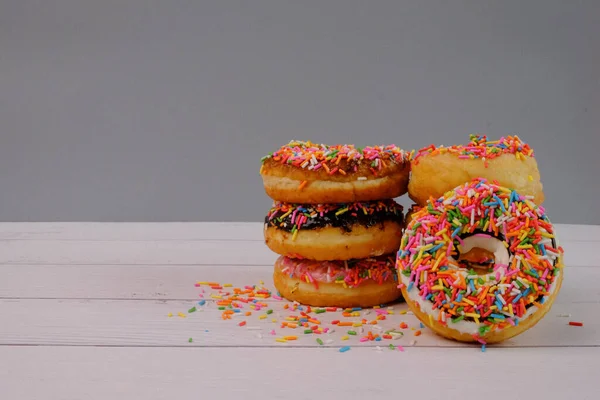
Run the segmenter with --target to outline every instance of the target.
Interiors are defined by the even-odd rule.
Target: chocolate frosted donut
[[[315,144],[309,141],[291,141],[291,142],[263,158],[260,172],[267,195],[278,202],[319,204],[326,203],[343,203],[394,198],[406,193],[410,168],[409,154],[394,145],[358,147],[351,145],[335,145]]]
[[[371,257],[396,252],[400,243],[403,221],[402,206],[392,200],[370,202],[359,202],[344,204],[320,204],[312,205],[275,202],[265,218],[264,233],[266,244],[274,252],[288,257],[318,260],[345,260]]]

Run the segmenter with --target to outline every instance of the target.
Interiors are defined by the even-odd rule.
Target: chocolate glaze
[[[356,210],[348,211],[336,216],[336,213],[339,209],[324,212],[323,216],[318,215],[314,218],[308,217],[306,221],[301,225],[300,230],[308,230],[326,227],[335,227],[340,228],[346,232],[351,232],[353,225],[358,224],[367,227],[371,227],[379,224],[383,225],[384,221],[390,221],[402,223],[403,217],[401,209],[397,209],[387,208],[389,209],[376,210],[371,213],[365,215],[363,211]],[[279,216],[284,215],[285,211],[277,210],[274,215],[265,217],[265,224],[271,227],[275,227],[287,231],[292,231],[296,225],[292,223],[292,213],[280,221]]]

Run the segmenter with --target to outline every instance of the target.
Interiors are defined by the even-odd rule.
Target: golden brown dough
[[[266,244],[272,251],[285,256],[315,260],[344,260],[366,258],[396,252],[399,247],[403,224],[402,206],[390,199],[376,202],[340,204],[310,205],[301,205],[275,202],[265,219],[264,235]]]
[[[260,172],[267,195],[276,201],[295,203],[315,204],[322,203],[341,203],[376,200],[399,197],[407,191],[410,168],[409,154],[394,145],[366,147],[361,150],[352,145],[338,145],[332,146],[301,141],[292,141],[271,154],[263,158]]]
[[[401,293],[398,287],[396,272],[394,268],[394,255],[372,259],[358,260],[349,266],[345,266],[343,262],[320,262],[292,259],[284,257],[280,257],[275,264],[273,279],[276,288],[282,296],[291,301],[295,301],[306,305],[328,307],[369,307],[386,304],[401,298]],[[373,278],[361,278],[369,268]]]
[[[470,144],[462,146],[454,146],[447,148],[430,146],[421,150],[412,158],[411,175],[408,187],[409,197],[419,205],[424,205],[430,197],[437,198],[456,187],[479,177],[494,181],[503,186],[511,188],[521,194],[534,196],[533,201],[540,206],[544,200],[544,194],[537,163],[531,148],[517,137],[506,137],[494,142],[488,142],[485,136],[472,136]]]

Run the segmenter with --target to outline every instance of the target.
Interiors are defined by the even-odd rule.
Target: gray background
[[[239,0],[191,1],[123,0],[0,0],[0,221],[259,221],[270,206],[258,174],[261,156],[294,138],[329,143],[383,144],[392,142],[408,149],[466,141],[469,133],[482,132],[494,138],[504,134],[518,134],[535,148],[547,197],[546,207],[553,222],[600,224],[600,1],[477,1]]]

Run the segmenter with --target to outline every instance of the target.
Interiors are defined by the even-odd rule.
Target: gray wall
[[[217,0],[213,1],[103,0],[0,0],[0,221],[232,221],[259,221],[269,207],[258,173],[260,156],[293,138],[329,143],[383,144],[392,142],[409,149],[427,145],[465,142],[469,133],[484,132],[493,137],[516,132],[536,149],[546,191],[548,212],[553,222],[600,224],[600,1],[501,1]]]

